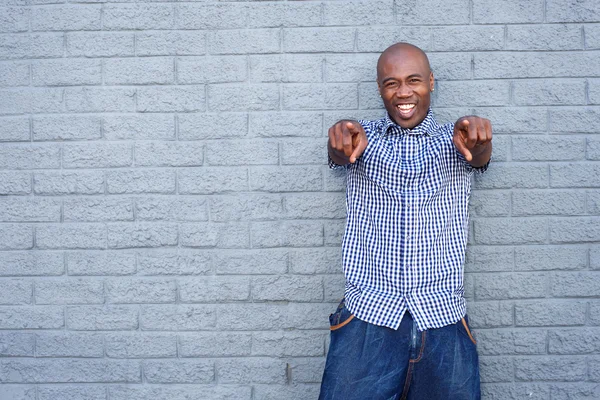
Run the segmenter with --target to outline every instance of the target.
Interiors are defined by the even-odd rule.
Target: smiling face
[[[380,93],[389,116],[395,123],[406,129],[412,129],[423,121],[427,115],[430,104],[430,93],[434,87],[434,78],[426,55],[417,47],[404,43],[398,43],[385,50],[380,57],[377,66],[378,84]]]

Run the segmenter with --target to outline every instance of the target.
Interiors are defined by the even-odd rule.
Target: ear
[[[433,72],[430,72],[429,82],[430,84],[430,91],[432,91],[434,90],[435,82]]]

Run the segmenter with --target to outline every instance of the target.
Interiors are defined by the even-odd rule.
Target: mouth
[[[416,104],[414,103],[410,103],[408,104],[400,104],[396,106],[397,109],[400,115],[405,118],[409,118],[412,114],[416,108]]]

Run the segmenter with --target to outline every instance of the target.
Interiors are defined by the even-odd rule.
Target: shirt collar
[[[389,116],[387,113],[384,122],[383,133],[386,134],[415,135],[425,135],[429,136],[434,135],[439,131],[440,126],[435,119],[432,111],[430,107],[424,120],[418,125],[411,129],[403,128],[395,123]]]

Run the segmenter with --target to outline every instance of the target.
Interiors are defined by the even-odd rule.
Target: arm
[[[367,138],[363,127],[357,121],[343,120],[333,125],[328,132],[329,139],[328,142],[328,153],[330,157],[336,164],[344,166],[350,163],[354,163],[359,156],[363,153],[367,146]]]
[[[492,152],[492,126],[489,120],[475,116],[466,116],[458,119],[454,126],[453,142],[457,149],[465,158],[468,163],[474,167],[479,167],[483,166],[490,160]]]

